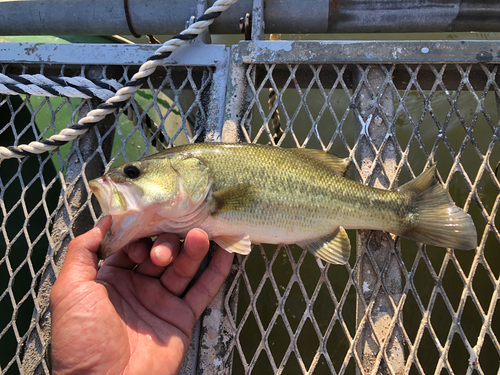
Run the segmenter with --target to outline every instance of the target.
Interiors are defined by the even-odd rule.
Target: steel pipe
[[[399,33],[403,32],[500,31],[500,2],[493,0],[382,0],[375,1],[361,0],[294,0],[278,1],[266,0],[264,6],[265,33],[337,33],[378,32]],[[130,34],[126,19],[123,0],[90,0],[86,1],[74,0],[2,0],[0,4],[0,35],[42,35],[46,34],[87,35],[99,35]],[[186,21],[192,16],[196,16],[198,0],[150,0],[146,1],[129,0],[130,20],[136,32],[143,35],[150,34],[164,35],[175,34],[184,29]],[[252,0],[240,0],[215,20],[209,31],[214,34],[239,34],[239,18],[252,11]],[[216,0],[208,0],[210,7]]]

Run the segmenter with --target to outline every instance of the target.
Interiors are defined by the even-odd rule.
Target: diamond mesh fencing
[[[498,373],[500,350],[498,335],[500,324],[496,307],[499,289],[498,219],[499,187],[495,169],[499,160],[499,97],[497,65],[479,64],[312,64],[279,64],[271,62],[247,63],[240,69],[251,93],[242,106],[241,133],[246,142],[268,143],[286,147],[309,147],[330,150],[341,156],[350,156],[354,163],[350,176],[370,185],[395,188],[417,176],[436,161],[443,182],[457,204],[472,215],[477,228],[479,243],[477,251],[457,251],[421,245],[382,233],[349,233],[352,242],[358,240],[358,249],[346,266],[319,266],[312,255],[296,246],[256,246],[248,258],[241,258],[241,268],[234,281],[232,292],[239,295],[235,321],[233,374],[262,373],[409,374]],[[276,131],[276,110],[279,114],[281,130]],[[268,101],[271,89],[276,96]]]
[[[311,254],[297,246],[254,245],[249,257],[237,256],[236,265],[224,288],[221,308],[229,323],[217,364],[235,374],[492,374],[500,372],[500,312],[497,306],[500,290],[500,238],[498,213],[500,185],[495,169],[500,159],[500,93],[497,63],[432,63],[426,62],[375,64],[365,61],[334,63],[316,62],[311,56],[307,63],[286,62],[278,53],[266,62],[230,62],[224,131],[215,131],[210,121],[215,69],[211,66],[167,66],[157,71],[126,105],[76,141],[53,152],[21,160],[3,160],[0,167],[0,200],[2,227],[0,270],[0,374],[49,373],[48,351],[50,344],[48,294],[60,268],[68,241],[91,228],[101,213],[95,198],[91,196],[88,181],[115,166],[173,145],[230,138],[285,147],[304,147],[328,150],[353,161],[348,177],[373,186],[395,188],[414,178],[436,161],[440,177],[457,205],[472,215],[478,233],[478,249],[465,251],[426,246],[384,233],[347,231],[354,249],[346,266],[321,264]],[[99,104],[99,100],[0,95],[0,145],[15,145],[55,134]],[[137,69],[132,65],[80,66],[0,63],[2,74],[42,74],[48,76],[83,76],[90,79],[114,79],[124,85]],[[237,119],[235,127],[228,126],[231,116]],[[218,373],[213,371],[200,368],[198,373]]]
[[[112,167],[173,145],[201,140],[206,130],[206,95],[213,81],[213,67],[183,67],[160,69],[128,103],[113,116],[108,117],[78,140],[53,152],[30,158],[5,160],[1,164],[0,200],[2,225],[0,272],[1,281],[0,308],[1,313],[0,334],[0,366],[2,374],[33,373],[49,373],[48,363],[43,356],[49,347],[48,293],[62,264],[65,248],[72,238],[90,229],[101,213],[97,200],[91,197],[88,181]],[[0,97],[0,141],[3,146],[25,143],[57,133],[98,105],[101,101],[63,98],[49,98],[21,95]],[[121,83],[126,83],[134,73],[135,67],[51,67],[51,71],[42,67],[4,64],[1,69],[3,74],[41,74],[66,76],[75,74],[94,79],[115,79]]]

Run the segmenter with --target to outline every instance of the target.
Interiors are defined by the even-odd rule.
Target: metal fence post
[[[358,369],[357,374],[378,373],[376,374],[402,373],[404,369],[403,339],[397,325],[391,333],[389,329],[395,313],[393,306],[398,304],[401,298],[402,282],[399,266],[396,259],[393,255],[395,251],[399,251],[399,241],[395,241],[395,237],[387,233],[371,231],[358,231],[357,240],[357,252],[360,260],[357,274],[358,282],[362,289],[362,295],[357,295],[357,350],[363,366],[362,370]],[[359,142],[356,157],[360,167],[360,174],[357,178],[362,182],[380,188],[389,188],[396,175],[397,166],[394,127],[392,121],[394,106],[392,89],[384,84],[389,73],[379,66],[366,66],[362,67],[358,65],[354,77],[353,90],[357,90],[355,115],[357,119],[356,124],[356,132]],[[391,366],[392,372],[386,367]]]
[[[217,295],[207,308],[201,319],[201,326],[198,362],[196,368],[196,374],[230,374],[232,370],[232,348],[234,344],[236,329],[235,325],[239,283],[232,285],[241,272],[239,259],[236,258],[229,275]],[[251,100],[251,95],[246,76],[246,66],[242,64],[238,48],[233,47],[226,65],[220,66],[219,77],[224,76],[224,86],[214,82],[213,93],[221,103],[209,105],[212,109],[210,113],[215,113],[215,106],[225,103],[225,109],[220,126],[210,125],[205,141],[239,142],[245,139],[240,124],[244,124],[246,132],[251,132],[251,113],[245,113]],[[225,102],[222,97],[225,93]]]
[[[225,309],[225,302],[231,283],[226,281],[193,328],[191,342],[181,367],[180,375],[206,375],[231,372],[232,361],[224,362],[220,360],[227,351],[228,338],[233,330],[230,322],[232,318]],[[228,68],[229,52],[227,48],[221,55],[211,77],[204,73],[202,80],[210,79],[209,86],[199,95],[202,107],[196,114],[195,133],[202,135],[195,141],[212,142],[220,141],[222,130]],[[206,8],[205,0],[198,0],[198,16],[202,15]],[[212,253],[210,252],[203,262],[198,275],[207,267]],[[205,30],[205,41],[210,43],[210,34]],[[233,280],[235,267],[234,266],[228,279]],[[194,43],[202,44],[202,40],[198,40]],[[234,306],[230,311],[235,312]]]
[[[46,260],[36,300],[32,320],[39,329],[33,329],[26,342],[21,371],[25,374],[42,374],[47,373],[45,369],[50,369],[50,346],[51,324],[49,308],[50,291],[56,279],[56,274],[60,269],[63,263],[68,245],[72,238],[92,228],[94,223],[89,211],[82,210],[88,199],[86,181],[101,176],[104,169],[103,161],[98,154],[92,157],[99,145],[108,161],[110,157],[114,136],[114,130],[103,140],[99,140],[94,130],[90,130],[79,138],[72,146],[72,153],[67,162],[61,195],[51,232],[51,240],[47,256],[50,261]],[[103,135],[111,127],[115,120],[115,116],[107,116],[104,120],[100,121],[94,128]],[[79,118],[84,117],[92,108],[87,104],[83,104],[79,112]],[[99,73],[88,72],[88,78],[95,79],[102,78]],[[101,100],[91,100],[93,108],[100,104]],[[81,175],[83,169],[86,176]],[[46,367],[42,365],[45,360]],[[74,151],[77,146],[79,151]]]
[[[252,112],[247,113],[247,109],[251,108],[252,94],[249,88],[246,75],[247,73],[247,66],[242,63],[242,58],[240,48],[236,47],[232,47],[230,56],[226,100],[226,105],[224,117],[224,122],[222,130],[222,142],[238,142],[242,140],[251,141],[251,132]],[[243,133],[246,129],[247,137]],[[255,75],[255,70],[251,74]]]

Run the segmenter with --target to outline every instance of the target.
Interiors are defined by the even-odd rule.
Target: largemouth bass
[[[175,147],[114,169],[102,177],[91,181],[90,186],[101,206],[103,214],[113,216],[112,226],[101,246],[98,254],[100,258],[105,258],[132,241],[166,232],[176,233],[184,237],[191,228],[202,228],[210,238],[229,252],[249,254],[252,243],[297,244],[329,263],[344,264],[350,258],[350,242],[344,229],[366,229],[386,231],[415,241],[437,246],[461,249],[471,249],[476,247],[477,236],[474,224],[470,216],[454,204],[452,198],[439,182],[435,165],[415,179],[395,190],[390,191],[370,187],[342,177],[348,165],[347,159],[341,159],[327,152],[305,149],[288,149],[252,144],[201,143]]]

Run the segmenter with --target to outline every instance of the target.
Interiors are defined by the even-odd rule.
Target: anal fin
[[[346,264],[350,256],[350,251],[351,247],[349,239],[346,232],[343,227],[338,227],[333,233],[317,240],[305,243],[298,243],[299,246],[309,251],[314,255],[327,262],[333,264]]]
[[[248,255],[251,250],[251,243],[250,239],[248,235],[242,236],[222,236],[213,238],[213,242],[214,241],[221,247],[227,251],[231,253],[235,253],[243,255]]]

